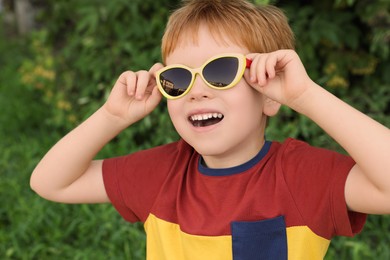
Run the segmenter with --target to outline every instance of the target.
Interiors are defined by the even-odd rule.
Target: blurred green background
[[[0,152],[0,259],[145,259],[145,236],[141,224],[132,225],[125,223],[110,205],[65,205],[53,203],[40,198],[29,189],[29,177],[37,162],[57,140],[102,105],[116,79],[123,70],[147,69],[160,59],[160,41],[167,18],[171,10],[178,5],[179,0],[46,0],[0,0]],[[296,36],[298,51],[311,77],[325,88],[386,126],[390,127],[390,70],[389,55],[390,29],[389,0],[330,0],[258,1],[254,2],[275,4],[285,10]],[[355,238],[334,238],[326,259],[390,259],[390,216],[369,216],[365,229]],[[177,136],[172,127],[163,102],[151,115],[122,133],[101,151],[99,158],[115,156],[176,140]],[[273,140],[282,140],[289,136],[302,139],[314,145],[344,151],[318,127],[307,119],[284,107],[277,117],[270,120],[266,138]],[[23,19],[28,19],[22,27]]]

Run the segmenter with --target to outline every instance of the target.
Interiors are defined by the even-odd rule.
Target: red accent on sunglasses
[[[248,68],[249,69],[252,63],[252,60],[251,60],[247,58],[246,59],[246,68]]]

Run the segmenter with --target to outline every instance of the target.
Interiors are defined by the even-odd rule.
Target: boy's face
[[[198,74],[191,90],[184,96],[178,99],[168,101],[168,110],[172,121],[180,136],[200,153],[209,167],[216,168],[223,168],[235,166],[243,163],[254,157],[262,147],[266,118],[263,114],[263,96],[246,83],[244,77],[232,88],[224,90],[218,90],[208,87]],[[210,57],[224,53],[238,53],[245,54],[250,53],[247,49],[227,41],[222,41],[216,41],[213,35],[211,35],[206,26],[201,26],[199,30],[198,42],[194,43],[189,40],[183,40],[175,50],[167,56],[166,61],[167,65],[174,64],[182,64],[192,68],[201,67]],[[212,118],[205,120],[198,120],[202,118]]]

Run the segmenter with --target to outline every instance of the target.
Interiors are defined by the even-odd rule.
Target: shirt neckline
[[[262,148],[258,153],[258,154],[248,161],[240,165],[232,167],[226,168],[208,168],[204,163],[202,156],[199,157],[198,164],[198,171],[202,174],[209,176],[227,176],[236,174],[241,173],[250,169],[251,168],[263,159],[267,154],[271,146],[272,142],[270,141],[265,141],[265,142]]]

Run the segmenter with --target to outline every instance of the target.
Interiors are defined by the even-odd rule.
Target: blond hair
[[[261,53],[274,51],[280,49],[294,49],[294,36],[283,11],[276,7],[269,5],[265,5],[257,6],[244,0],[184,0],[183,4],[180,8],[173,12],[168,21],[162,41],[161,49],[163,61],[183,40],[191,40],[196,43],[198,32],[200,25],[205,24],[216,39],[223,41],[229,40],[238,45],[245,47],[251,52],[256,52]]]

